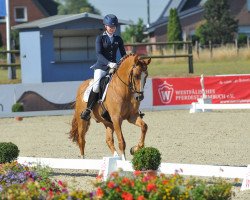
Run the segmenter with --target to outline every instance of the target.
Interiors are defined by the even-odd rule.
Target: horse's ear
[[[136,54],[134,58],[134,63],[137,63],[139,59],[139,56]]]
[[[151,61],[151,58],[147,58],[149,59],[143,59],[146,65],[149,65]]]

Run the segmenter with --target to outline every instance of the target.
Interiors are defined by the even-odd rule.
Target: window
[[[6,22],[5,17],[0,16],[0,24],[2,22]]]
[[[28,21],[27,16],[27,8],[25,7],[15,7],[14,9],[14,13],[15,21],[18,22],[26,22]]]
[[[95,48],[95,46],[96,30],[55,30],[54,33],[54,62],[81,62],[92,61],[96,59]]]
[[[247,0],[247,9],[249,13],[250,11],[250,0]]]

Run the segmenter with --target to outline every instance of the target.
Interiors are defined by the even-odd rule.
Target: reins
[[[117,76],[122,83],[127,86],[132,93],[142,94],[144,93],[136,90],[134,80],[132,76],[133,76],[133,74],[132,70],[130,71],[129,80],[129,84],[128,84],[122,80],[118,74],[118,70],[117,69],[116,74]],[[132,69],[136,67],[136,64],[134,64],[132,68]]]

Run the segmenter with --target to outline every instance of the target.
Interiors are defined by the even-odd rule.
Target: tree
[[[230,42],[233,40],[234,36],[237,31],[238,27],[238,21],[234,20],[234,19],[230,14],[230,8],[227,0],[209,0],[205,3],[204,10],[204,15],[205,23],[199,27],[199,36],[202,41],[206,43],[209,41],[216,44],[221,43],[225,43]]]
[[[177,9],[170,9],[170,13],[168,22],[167,31],[167,41],[169,42],[178,41],[182,41],[182,30],[179,17],[178,14]]]
[[[124,32],[122,32],[122,37],[124,41],[124,42],[128,43],[132,43],[136,42],[141,43],[146,37],[146,35],[142,32],[144,32],[145,26],[142,18],[139,18],[139,19],[136,25],[130,25],[126,27]]]
[[[58,8],[58,14],[75,14],[80,13],[87,12],[95,14],[100,14],[100,11],[93,6],[87,1],[89,0],[64,0],[60,6]]]

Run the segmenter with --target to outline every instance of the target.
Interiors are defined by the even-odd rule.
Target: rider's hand
[[[115,72],[116,68],[110,68],[109,73],[109,74],[113,74]]]
[[[108,65],[111,69],[116,68],[117,68],[117,64],[112,62],[109,62]]]

